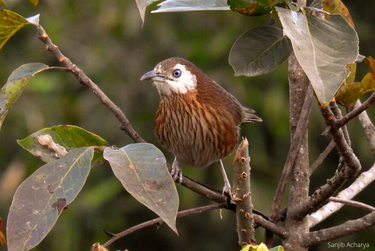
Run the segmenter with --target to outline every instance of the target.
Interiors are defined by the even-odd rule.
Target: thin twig
[[[90,78],[68,58],[64,55],[62,53],[59,49],[51,40],[41,25],[37,26],[38,32],[38,38],[46,45],[46,49],[51,52],[55,56],[57,60],[65,66],[67,70],[73,74],[78,80],[82,85],[88,87],[97,97],[117,118],[121,124],[120,128],[125,131],[132,140],[137,143],[141,143],[145,142],[141,136],[134,130],[126,116],[123,113],[120,108],[113,103],[108,97]]]
[[[351,185],[347,188],[339,192],[336,197],[341,199],[350,200],[375,180],[375,163],[369,170],[361,173]],[[327,218],[339,210],[343,205],[339,203],[330,202],[321,208],[308,216],[309,228],[313,227]]]
[[[330,105],[330,107],[335,117],[335,119],[336,121],[341,119],[343,118],[342,113],[338,106],[336,102],[331,102]],[[346,125],[345,125],[340,128],[343,130],[343,131],[345,138],[347,141],[349,146],[351,146],[351,142],[348,130]]]
[[[361,124],[365,134],[367,140],[369,141],[370,145],[371,152],[375,155],[375,127],[371,121],[366,111],[363,111],[358,117],[359,121]],[[356,108],[360,106],[361,104],[359,100],[355,103],[354,107]]]
[[[353,152],[352,148],[348,144],[341,129],[336,127],[335,122],[334,116],[329,107],[321,107],[321,111],[324,118],[327,126],[331,126],[330,132],[340,155],[340,161],[339,165],[335,174],[332,178],[328,180],[326,184],[317,189],[312,195],[299,206],[299,210],[294,211],[298,214],[294,217],[302,218],[314,211],[345,183],[347,179],[351,178],[358,174],[361,169],[361,165],[358,159]]]
[[[287,159],[285,163],[284,167],[274,198],[271,211],[271,217],[277,221],[278,214],[286,185],[288,181],[290,173],[297,155],[300,144],[306,130],[308,122],[308,118],[310,114],[313,97],[313,89],[311,85],[309,85],[307,91],[306,96],[301,113],[296,130],[295,131],[289,152],[288,151]]]
[[[277,225],[269,220],[268,220],[261,216],[256,214],[253,214],[254,220],[257,225],[261,226],[265,229],[269,231],[283,239],[287,238],[289,235],[289,234],[284,227],[280,226]]]
[[[302,139],[307,127],[308,122],[308,118],[310,114],[313,97],[313,89],[311,85],[309,85],[306,95],[305,101],[303,105],[302,111],[298,123],[297,128],[295,131],[292,142],[282,174],[276,191],[272,207],[272,217],[277,217],[278,213],[281,203],[287,182],[288,182],[289,176],[297,154]]]
[[[145,142],[143,138],[134,130],[126,116],[123,113],[118,106],[115,105],[95,83],[79,68],[71,62],[71,60],[64,55],[62,53],[57,46],[53,43],[48,35],[45,31],[42,26],[38,25],[37,27],[38,31],[38,38],[46,45],[46,49],[52,53],[56,58],[60,62],[66,67],[61,69],[71,72],[78,80],[82,85],[88,87],[97,97],[117,118],[120,122],[121,125],[120,128],[125,131],[128,135],[133,141],[138,143]],[[222,203],[226,201],[222,196],[220,192],[216,192],[215,190],[197,182],[190,178],[184,176],[183,180],[182,185],[193,191],[198,193],[218,203]]]
[[[330,196],[329,201],[334,202],[336,202],[359,208],[371,211],[375,211],[375,207],[373,207],[364,203],[356,201],[344,199],[336,197],[331,197]]]
[[[313,91],[312,86],[308,86],[309,94],[306,96],[305,89],[306,75],[303,70],[294,54],[291,54],[288,60],[289,99],[290,99],[289,108],[289,114],[291,137],[291,144],[283,170],[272,203],[270,217],[275,224],[279,221],[279,213],[281,204],[284,194],[286,185],[288,181],[298,150],[307,127],[308,119],[310,113],[313,96]],[[273,233],[270,231],[266,231],[264,241],[268,247],[273,247]]]
[[[324,160],[328,155],[335,147],[336,145],[334,141],[332,139],[329,144],[326,148],[318,157],[315,161],[310,167],[310,172],[309,170],[310,177],[312,174],[316,169],[316,168],[320,166]]]
[[[117,240],[126,236],[136,231],[152,225],[159,225],[163,223],[163,221],[160,217],[155,219],[151,220],[137,225],[116,234],[112,233],[108,234],[112,237],[102,246],[107,247],[111,244]],[[221,204],[216,204],[190,209],[185,210],[178,212],[177,216],[178,218],[201,213],[204,212],[218,209],[227,207],[226,206],[225,202]],[[107,231],[105,231],[105,233],[110,233]]]
[[[368,228],[375,225],[375,211],[374,211],[362,217],[355,220],[351,220],[347,221],[342,224],[333,227],[312,232],[305,234],[303,238],[302,237],[303,246],[308,247],[320,243],[336,239],[342,237],[347,236],[360,231]]]
[[[357,107],[352,111],[347,114],[341,119],[337,121],[336,122],[336,126],[339,127],[343,126],[344,125],[357,116],[365,110],[369,108],[375,100],[375,91],[367,100]]]

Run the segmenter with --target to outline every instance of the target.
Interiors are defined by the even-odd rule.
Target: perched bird
[[[160,101],[155,120],[155,134],[162,146],[172,153],[175,157],[172,167],[171,174],[175,181],[182,182],[181,162],[193,167],[203,168],[208,166],[215,161],[219,161],[224,181],[224,192],[230,193],[231,188],[221,160],[234,151],[237,144],[240,132],[240,124],[245,123],[262,122],[261,118],[253,114],[254,110],[242,106],[237,99],[205,74],[196,66],[188,60],[176,57],[172,57],[157,64],[153,70],[143,75],[140,80],[152,80],[160,95]]]

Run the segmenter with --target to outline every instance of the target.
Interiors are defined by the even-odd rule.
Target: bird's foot
[[[223,189],[222,194],[226,196],[230,199],[232,196],[232,191],[230,183],[226,174],[224,166],[221,159],[219,160],[220,168],[222,173],[224,184],[224,185]]]
[[[180,185],[182,182],[182,169],[181,169],[179,161],[175,158],[172,165],[171,171],[171,175],[174,181],[179,183]]]

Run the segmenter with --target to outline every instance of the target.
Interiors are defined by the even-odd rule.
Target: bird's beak
[[[162,75],[158,72],[154,70],[150,71],[144,74],[140,79],[141,81],[146,80],[163,81],[165,80],[165,76]]]

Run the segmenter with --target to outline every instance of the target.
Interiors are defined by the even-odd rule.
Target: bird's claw
[[[175,158],[175,159],[172,165],[171,171],[171,175],[174,181],[179,183],[180,185],[182,182],[182,170],[181,170],[179,161]]]

